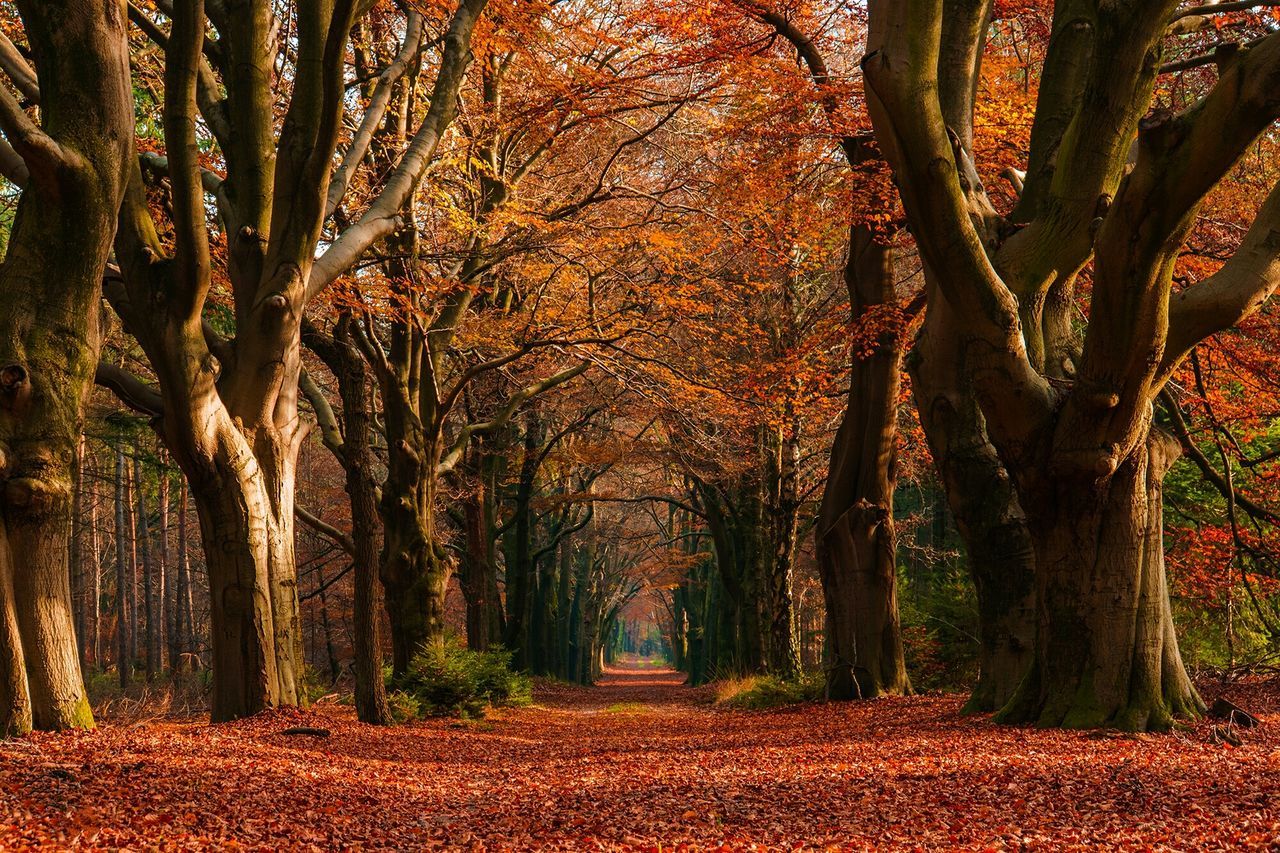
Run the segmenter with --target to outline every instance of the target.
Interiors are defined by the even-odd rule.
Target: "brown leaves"
[[[1280,727],[1273,724],[1280,705],[1278,686],[1233,687],[1232,696],[1264,720],[1237,749],[1212,745],[1210,722],[1179,735],[1095,738],[1085,733],[1010,728],[958,715],[959,696],[930,696],[760,712],[715,711],[671,674],[632,671],[595,690],[553,686],[540,690],[537,708],[500,712],[480,726],[451,727],[443,722],[390,730],[360,726],[338,706],[307,712],[277,712],[229,725],[167,723],[62,735],[40,735],[0,745],[0,848],[325,849],[343,848],[604,849],[890,848],[1003,849],[1267,849],[1280,842]],[[330,739],[283,736],[289,725],[331,729]],[[644,713],[609,713],[622,702]]]

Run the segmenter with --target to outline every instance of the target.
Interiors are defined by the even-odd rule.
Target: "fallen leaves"
[[[1211,744],[1212,721],[1175,735],[1133,737],[1010,728],[959,715],[960,697],[929,696],[856,704],[804,706],[769,713],[712,710],[707,692],[682,688],[670,674],[616,673],[601,688],[544,687],[534,708],[496,712],[483,727],[431,723],[393,730],[361,726],[342,708],[278,712],[231,724],[156,723],[132,727],[105,725],[94,733],[42,734],[0,745],[0,848],[118,848],[304,850],[393,848],[562,849],[884,849],[1271,849],[1280,843],[1280,685],[1233,690],[1232,698],[1261,718],[1262,727],[1242,733],[1238,749]],[[329,738],[285,736],[290,727],[329,729]],[[645,707],[645,713],[610,713],[619,706]]]

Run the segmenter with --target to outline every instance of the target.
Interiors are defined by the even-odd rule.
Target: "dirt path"
[[[641,705],[653,710],[660,709],[673,712],[711,703],[713,693],[708,689],[695,690],[685,686],[686,676],[682,673],[647,665],[639,667],[624,667],[607,668],[599,682],[589,691],[575,687],[543,686],[538,691],[538,706],[574,711],[589,711],[606,709],[616,705]]]
[[[437,722],[379,730],[354,723],[347,708],[326,706],[309,713],[277,713],[233,724],[167,723],[104,727],[92,734],[42,735],[0,745],[0,849],[560,849],[786,848],[835,845],[842,849],[1276,849],[1280,843],[1280,688],[1236,694],[1243,703],[1265,714],[1265,725],[1236,750],[1210,743],[1208,723],[1180,735],[1136,738],[1013,729],[957,715],[960,698],[934,696],[761,712],[726,712],[709,706],[707,692],[685,689],[674,674],[640,670],[611,673],[598,688],[540,688],[535,707],[500,712],[480,723]],[[300,722],[331,728],[330,738],[287,737],[279,732]]]

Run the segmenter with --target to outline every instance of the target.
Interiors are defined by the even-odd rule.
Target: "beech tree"
[[[374,131],[386,117],[391,91],[410,69],[408,62],[393,62],[369,99],[335,170],[348,82],[347,49],[352,26],[374,4],[347,0],[289,4],[283,11],[265,0],[161,5],[173,22],[169,31],[136,7],[132,19],[164,49],[164,156],[144,154],[135,162],[116,247],[124,281],[109,290],[113,305],[146,353],[159,383],[158,391],[104,364],[98,377],[130,404],[153,415],[169,450],[186,475],[201,523],[213,600],[214,720],[224,720],[299,701],[300,635],[294,554],[294,488],[297,451],[306,431],[297,411],[301,325],[306,306],[379,242],[393,234],[456,111],[457,96],[470,55],[470,39],[486,0],[463,0],[443,23],[429,106],[392,169],[360,212],[342,207],[353,173],[366,157]],[[233,336],[221,334],[206,314],[216,272],[226,277],[234,322]],[[167,208],[172,210],[173,245],[162,239],[148,202],[148,187],[167,179]],[[402,24],[415,57],[426,42],[413,13]],[[215,144],[225,176],[217,173],[201,155],[201,143]],[[211,240],[206,200],[217,204],[216,241]],[[285,38],[281,11],[294,24]]]
[[[1021,200],[1011,216],[997,214],[975,172],[961,132],[972,112],[987,4],[914,0],[902,3],[872,2],[863,72],[869,109],[881,149],[892,166],[932,289],[927,310],[945,312],[963,356],[965,395],[977,400],[988,436],[1017,492],[1035,556],[1036,632],[1030,670],[999,715],[1002,720],[1053,726],[1161,729],[1204,708],[1182,665],[1170,609],[1163,557],[1161,480],[1178,453],[1175,441],[1153,421],[1153,403],[1176,366],[1199,341],[1254,312],[1276,287],[1278,192],[1266,199],[1240,247],[1216,274],[1175,293],[1170,283],[1174,262],[1205,196],[1280,113],[1280,35],[1220,52],[1218,81],[1187,109],[1152,111],[1163,48],[1177,3],[1056,3]],[[1053,306],[1070,298],[1077,274],[1088,263],[1092,274],[1088,321],[1078,348],[1068,314]]]
[[[8,181],[23,187],[0,275],[0,466],[4,479],[0,540],[0,733],[93,726],[93,717],[82,685],[71,607],[68,570],[74,470],[85,402],[98,359],[102,270],[108,257],[125,182],[125,164],[133,129],[127,24],[120,4],[60,0],[16,3],[33,66],[6,37],[0,37],[0,65],[19,94],[0,84],[0,169]],[[29,105],[39,105],[39,122],[26,110]]]

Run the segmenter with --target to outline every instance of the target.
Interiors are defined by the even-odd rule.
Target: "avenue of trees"
[[[95,692],[166,683],[203,685],[214,722],[307,703],[315,692],[350,691],[362,722],[391,724],[390,697],[424,651],[506,649],[518,671],[590,684],[615,653],[661,654],[697,684],[750,673],[818,685],[827,700],[858,700],[934,686],[969,691],[967,710],[1046,727],[1160,730],[1205,711],[1192,676],[1276,664],[1280,651],[1280,387],[1272,293],[1280,281],[1280,16],[1273,3],[1068,0],[181,0],[13,0],[0,8],[0,731],[92,727]]]

